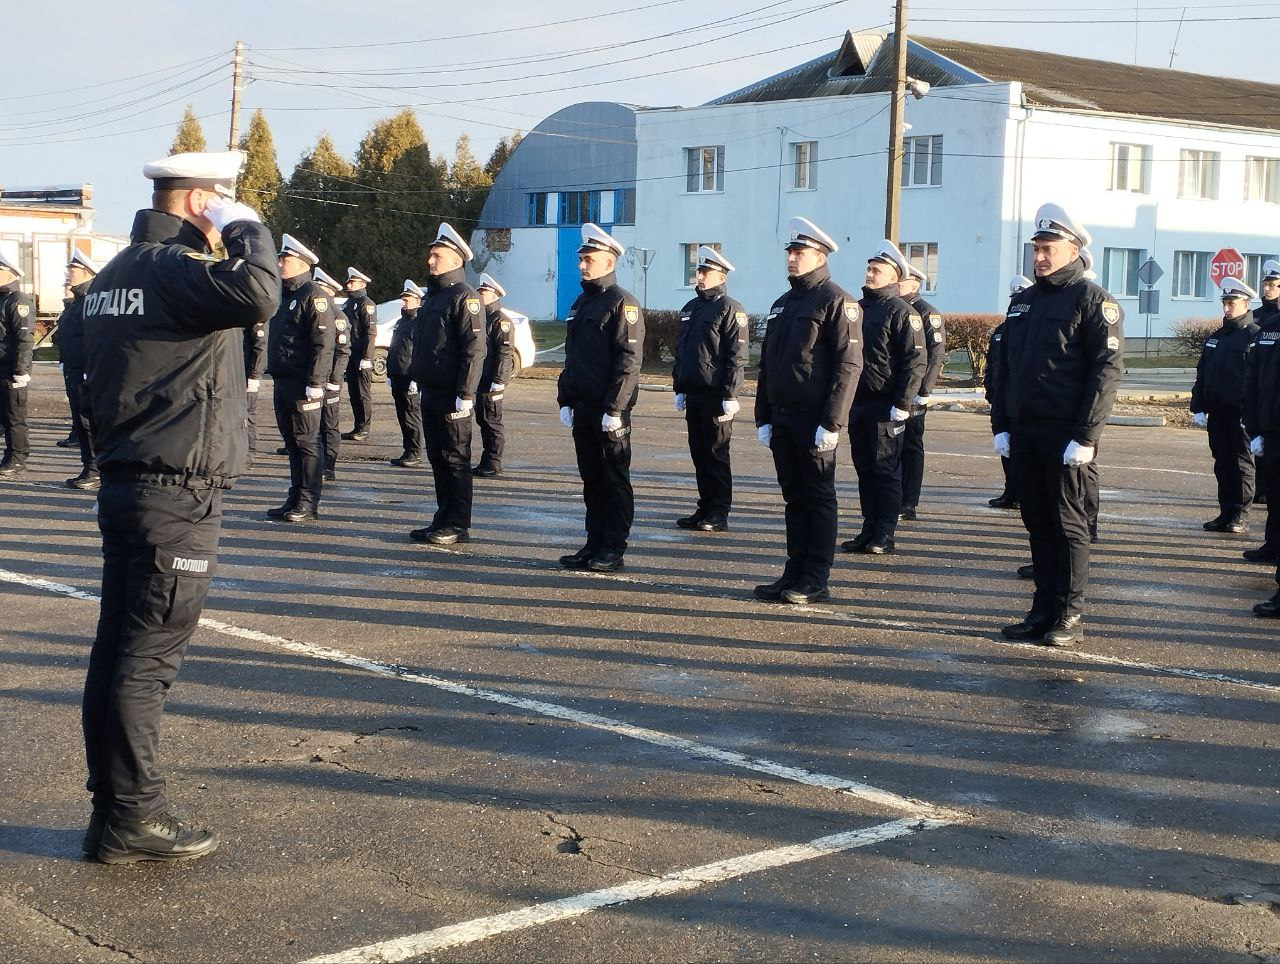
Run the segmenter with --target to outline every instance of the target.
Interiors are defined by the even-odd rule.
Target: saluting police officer
[[[12,261],[0,251],[0,425],[4,426],[5,448],[0,465],[0,478],[12,478],[22,475],[26,470],[30,449],[26,412],[33,351],[35,312],[31,299],[20,291],[18,283],[25,273]]]
[[[355,267],[349,267],[346,288],[348,297],[342,308],[348,319],[351,338],[351,351],[346,372],[349,398],[355,424],[352,431],[341,434],[344,440],[365,441],[369,436],[372,417],[372,372],[377,332],[376,306],[367,293],[367,286],[373,279]]]
[[[193,859],[217,849],[216,833],[181,822],[169,808],[156,758],[163,704],[178,673],[216,567],[223,494],[241,472],[245,456],[242,327],[261,324],[279,302],[280,290],[271,237],[251,207],[230,200],[242,153],[177,154],[146,165],[143,174],[154,181],[152,208],[136,214],[130,244],[101,269],[85,299],[86,386],[103,483],[97,497],[104,558],[100,612],[84,690],[83,724],[93,815],[83,842],[84,852],[108,863]],[[219,237],[227,255],[221,262],[209,254]]]
[[[1237,278],[1226,278],[1220,284],[1224,323],[1206,339],[1199,359],[1190,402],[1193,425],[1207,430],[1217,483],[1218,515],[1203,524],[1206,531],[1238,534],[1246,532],[1248,509],[1253,500],[1255,467],[1249,444],[1250,440],[1242,425],[1247,359],[1259,330],[1249,304],[1258,294]]]
[[[1006,318],[1002,355],[993,395],[992,424],[996,454],[1011,457],[1015,489],[1029,536],[1035,591],[1030,611],[1021,622],[1003,628],[1006,638],[1066,647],[1083,639],[1083,609],[1090,562],[1090,536],[1087,504],[1088,464],[1095,458],[1097,443],[1113,405],[1123,370],[1122,312],[1105,290],[1083,277],[1085,266],[1079,254],[1092,237],[1057,204],[1045,204],[1037,213],[1033,242],[1036,283],[1013,298]]]
[[[558,379],[557,397],[562,425],[572,430],[585,507],[586,543],[576,552],[559,557],[560,565],[566,569],[611,572],[621,568],[634,515],[634,495],[630,477],[631,449],[631,412],[638,398],[640,370],[643,362],[644,318],[636,298],[617,283],[616,264],[625,252],[624,246],[597,225],[588,222],[581,227],[581,243],[578,250],[582,292],[571,306],[567,319],[564,367]]]
[[[501,473],[505,439],[503,420],[503,402],[506,388],[515,370],[512,323],[503,312],[500,301],[506,294],[504,287],[485,272],[480,277],[477,290],[486,309],[486,355],[479,388],[479,403],[476,409],[476,420],[481,434],[483,450],[473,474],[482,477],[494,477]]]
[[[267,370],[274,380],[274,412],[289,460],[291,484],[284,504],[268,510],[267,517],[297,524],[316,520],[324,481],[319,432],[327,382],[331,376],[335,337],[330,294],[312,280],[311,271],[320,259],[308,248],[288,234],[284,234],[278,260],[283,292],[278,310],[269,323]]]
[[[410,279],[405,279],[401,297],[401,313],[393,328],[387,358],[387,373],[397,418],[402,434],[403,451],[400,456],[391,460],[393,466],[410,468],[420,465],[423,446],[421,411],[417,388],[412,375],[413,332],[417,314],[424,297],[423,289]]]
[[[337,305],[336,298],[342,287],[340,283],[317,266],[312,273],[312,278],[328,295],[330,316],[334,331],[334,349],[331,365],[324,384],[325,394],[320,423],[320,440],[322,451],[324,481],[336,481],[336,467],[341,445],[341,414],[340,407],[342,380],[345,375],[352,350],[352,342],[350,324],[344,311]]]
[[[472,414],[485,358],[484,320],[480,296],[465,282],[464,265],[473,258],[472,250],[452,226],[443,222],[427,256],[427,296],[417,313],[413,337],[412,376],[421,394],[422,421],[426,453],[432,468],[437,508],[430,525],[410,531],[412,541],[442,546],[468,542],[472,515],[473,483],[471,457]]]
[[[1000,365],[1005,325],[1003,321],[992,331],[988,345],[988,350],[983,375],[984,398],[994,410],[993,395],[995,388],[995,373]],[[1005,456],[1000,456],[1004,484],[1002,494],[987,501],[989,506],[1001,509],[1018,510],[1020,506],[1013,488],[1009,459]],[[1032,286],[1034,282],[1022,275],[1017,275],[1012,278],[1009,284],[1009,296],[1011,302],[1013,297]]]
[[[80,454],[82,469],[79,475],[65,481],[68,487],[92,492],[100,487],[101,479],[93,455],[92,435],[85,402],[84,306],[89,288],[99,269],[95,263],[80,251],[75,250],[67,266],[67,282],[71,296],[58,320],[55,335],[71,417],[72,433]]]
[[[730,261],[713,248],[704,245],[697,248],[696,296],[681,309],[673,371],[676,410],[685,412],[688,439],[699,497],[694,513],[676,520],[677,527],[710,532],[725,531],[732,503],[732,476],[730,454],[733,421],[741,406],[738,400],[749,350],[748,317],[741,304],[726,294],[727,275],[735,269]]]
[[[925,372],[927,357],[921,316],[900,296],[900,283],[910,276],[910,265],[894,243],[886,239],[867,262],[861,305],[863,367],[850,414],[850,440],[863,519],[860,535],[842,544],[843,551],[875,554],[894,553],[896,527],[903,503],[902,462],[903,437]]]
[[[760,360],[755,409],[758,440],[771,451],[785,506],[787,561],[780,579],[753,589],[757,599],[803,604],[830,599],[828,580],[834,556],[838,511],[835,484],[837,446],[862,369],[861,309],[855,300],[831,279],[826,261],[839,245],[808,219],[796,216],[789,221],[786,263],[790,289],[771,305]]]
[[[899,518],[909,521],[916,519],[923,480],[925,461],[925,418],[931,394],[946,362],[946,331],[944,318],[933,305],[920,296],[921,287],[928,282],[927,274],[914,265],[908,264],[908,276],[899,282],[901,297],[913,308],[923,321],[926,352],[926,368],[919,388],[912,401],[911,416],[907,421],[903,435],[902,468],[902,507]]]

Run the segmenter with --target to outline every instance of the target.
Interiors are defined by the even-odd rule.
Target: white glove
[[[677,393],[674,397],[674,406],[676,411],[679,412],[685,411],[686,407],[686,395],[682,393]]]
[[[491,382],[489,386],[489,393],[496,393],[504,391],[506,385],[496,382]]]
[[[891,406],[889,413],[891,422],[899,422],[906,421],[910,416],[910,412]]]
[[[1069,466],[1080,466],[1085,465],[1093,461],[1095,454],[1095,446],[1081,446],[1073,439],[1064,450],[1063,463]]]
[[[59,363],[59,369],[60,373],[65,373],[65,366],[63,363]]]
[[[1263,455],[1263,438],[1259,436],[1252,439],[1250,443],[1250,451],[1252,455],[1259,457]]]
[[[337,384],[330,383],[326,383],[325,388],[328,392],[333,393],[340,392],[341,386]]]
[[[234,221],[243,220],[262,223],[258,213],[252,208],[245,204],[218,196],[209,201],[205,209],[204,215],[218,231],[222,232],[227,225]]]
[[[314,400],[323,399],[324,395],[324,389],[307,386],[305,390],[305,398],[308,400]]]
[[[261,384],[260,379],[251,378],[247,380],[247,387],[246,389],[247,393],[259,393]]]
[[[1198,428],[1207,428],[1207,413],[1193,412],[1191,418],[1193,425]]]
[[[418,394],[418,388],[415,382],[410,382],[408,388],[409,394]]]
[[[771,448],[772,429],[771,424],[759,426],[757,432],[758,441],[766,448]]]
[[[359,369],[363,371],[370,370],[372,369],[373,365],[372,361],[367,359],[362,359],[359,363]]]
[[[572,408],[568,406],[564,406],[560,408],[560,420],[563,426],[567,429],[572,429],[574,422],[574,417]]]
[[[722,400],[722,408],[723,414],[732,418],[741,410],[741,406],[739,402],[736,398]]]
[[[930,397],[917,394],[913,399],[913,404],[922,407],[927,407],[930,402]]]
[[[993,439],[993,447],[995,452],[1002,458],[1009,458],[1011,450],[1010,441],[1010,436],[1008,432],[1003,432],[995,435]]]
[[[824,426],[819,425],[815,431],[814,444],[815,450],[819,452],[825,452],[834,450],[838,445],[840,437],[840,433],[827,430]]]
[[[606,413],[602,416],[601,425],[602,429],[606,432],[619,431],[623,426],[623,420],[618,416],[612,416]]]
[[[12,379],[11,386],[13,389],[18,390],[27,387],[31,380],[31,374],[23,374],[21,375],[14,375]]]
[[[474,408],[474,400],[465,400],[460,397],[455,397],[455,411],[460,417],[470,414]]]

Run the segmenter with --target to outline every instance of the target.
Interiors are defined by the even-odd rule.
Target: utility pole
[[[903,118],[906,81],[906,50],[907,0],[895,0],[895,18],[893,62],[893,76],[891,93],[886,193],[885,237],[895,244],[898,240],[901,174],[903,147]]]
[[[238,40],[235,45],[232,66],[233,72],[232,77],[233,81],[231,103],[230,126],[227,150],[237,149],[239,137],[239,118],[240,96],[243,85],[243,60],[244,42]]]

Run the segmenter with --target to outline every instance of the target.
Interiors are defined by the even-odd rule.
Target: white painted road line
[[[831,835],[800,844],[761,851],[651,878],[645,878],[609,888],[533,905],[516,910],[310,959],[303,964],[359,964],[398,962],[491,938],[506,933],[577,917],[608,907],[675,894],[770,869],[815,859],[948,825],[937,820],[897,820],[868,828]]]
[[[602,716],[543,701],[475,687],[434,676],[418,673],[408,668],[346,653],[342,651],[240,627],[203,616],[199,625],[226,635],[261,643],[309,657],[427,686],[451,693],[559,719],[681,752],[691,757],[749,770],[800,784],[838,791],[868,802],[924,818],[962,819],[958,814],[863,783],[758,758]],[[7,582],[87,601],[100,602],[99,596],[71,586],[0,569],[0,582]]]

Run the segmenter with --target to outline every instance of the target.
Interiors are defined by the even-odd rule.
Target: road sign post
[[[1152,315],[1159,313],[1160,307],[1160,292],[1154,289],[1155,284],[1164,276],[1164,269],[1152,258],[1148,258],[1138,269],[1139,280],[1146,286],[1146,290],[1139,290],[1138,312],[1145,316],[1144,358],[1149,357]]]
[[[1232,248],[1223,248],[1216,253],[1210,263],[1210,278],[1216,286],[1220,287],[1223,281],[1229,278],[1243,280],[1244,274],[1244,260],[1238,251]]]

